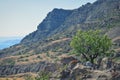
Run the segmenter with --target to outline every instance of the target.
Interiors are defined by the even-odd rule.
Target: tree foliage
[[[94,63],[94,59],[98,57],[99,56],[103,56],[108,55],[107,53],[110,49],[112,45],[112,43],[110,39],[109,39],[107,35],[100,34],[102,33],[98,30],[92,31],[94,30],[84,31],[79,30],[73,38],[70,45],[71,45],[72,49],[73,47],[74,49],[77,53],[75,54],[82,54],[87,61],[92,61],[90,62]]]

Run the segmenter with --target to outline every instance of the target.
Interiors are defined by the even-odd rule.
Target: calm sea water
[[[20,42],[22,38],[23,37],[0,37],[0,49],[8,48],[9,47],[16,44],[20,43]]]

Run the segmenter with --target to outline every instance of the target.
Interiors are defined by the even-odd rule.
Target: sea
[[[0,37],[0,50],[5,49],[3,48],[8,48],[13,45],[20,43],[20,41],[21,41],[23,37]]]

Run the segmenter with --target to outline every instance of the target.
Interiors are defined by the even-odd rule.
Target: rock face
[[[88,3],[77,9],[71,10],[55,9],[49,13],[48,14],[46,18],[39,24],[37,30],[35,32],[31,33],[25,37],[22,41],[22,43],[30,42],[34,42],[38,40],[42,40],[51,36],[62,33],[69,33],[67,32],[72,33],[72,30],[77,30],[75,29],[69,30],[72,28],[76,28],[74,27],[78,25],[79,24],[80,24],[79,29],[93,29],[97,27],[97,28],[110,27],[115,27],[116,25],[114,26],[111,24],[115,23],[119,23],[120,17],[119,19],[120,15],[119,17],[120,10],[119,12],[120,8],[120,1],[118,0],[97,0],[96,2],[92,4]],[[66,35],[68,34],[64,34]]]
[[[64,65],[66,65],[71,64],[69,63],[75,60],[78,60],[71,56],[69,57],[65,57],[61,59],[61,63]]]
[[[119,80],[120,78],[120,73],[116,72],[112,72],[111,75],[112,76],[111,80]]]
[[[59,64],[48,63],[43,61],[43,62],[29,64],[23,65],[14,65],[16,66],[13,65],[9,66],[11,65],[0,66],[0,77],[4,77],[10,75],[18,74],[21,73],[34,72],[35,73],[36,71],[36,73],[41,71],[45,71],[54,72],[56,71]]]
[[[54,10],[48,13],[46,18],[39,24],[36,31],[30,34],[23,39],[22,42],[23,43],[29,42],[33,42],[47,38],[49,36],[51,36],[53,31],[62,25],[67,18],[72,12],[72,10],[68,10],[58,9],[55,8]]]
[[[60,76],[61,79],[59,80],[119,80],[120,78],[120,70],[116,68],[116,71],[112,71],[102,70],[104,71],[97,70],[93,70],[87,69],[83,67],[80,66],[82,66],[81,63],[76,63],[79,65],[76,65],[72,68],[69,70],[68,68],[69,66],[64,70],[61,72],[61,78]]]

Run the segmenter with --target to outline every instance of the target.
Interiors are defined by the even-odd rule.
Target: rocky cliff
[[[53,35],[51,33],[55,30],[62,25],[67,18],[72,12],[72,10],[68,10],[60,9],[55,8],[55,9],[48,13],[46,18],[39,24],[36,31],[31,33],[24,38],[21,42],[23,43],[30,42],[34,42],[40,40],[46,39],[48,37]]]
[[[56,68],[60,66],[57,66],[60,64],[49,63],[44,61],[42,62],[34,63],[23,65],[16,65],[14,66],[12,65],[0,66],[0,77],[5,77],[11,75],[13,75],[23,73],[31,72],[36,73],[40,71],[44,71],[46,69],[48,71],[53,72],[58,69]]]
[[[115,27],[118,23],[119,25],[120,17],[120,1],[118,0],[99,0],[92,4],[90,3],[88,3],[77,9],[71,10],[55,9],[49,13],[48,13],[47,17],[43,20],[43,22],[38,25],[38,27],[37,31],[34,32],[25,37],[22,41],[23,42],[31,41],[35,41],[48,38],[48,37],[52,37],[57,34],[62,36],[63,35],[69,35],[68,32],[73,33],[73,31],[75,31],[76,26],[80,28],[77,29],[91,29],[100,28],[107,27],[105,28],[111,27]]]

